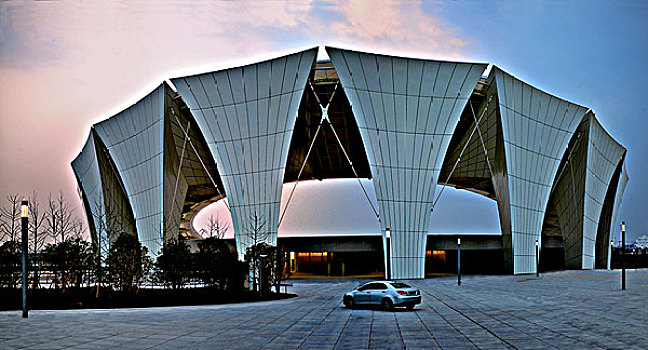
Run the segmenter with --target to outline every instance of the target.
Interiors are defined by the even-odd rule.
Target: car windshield
[[[389,283],[395,288],[411,288],[410,286],[404,283],[396,282],[391,282],[393,283]]]

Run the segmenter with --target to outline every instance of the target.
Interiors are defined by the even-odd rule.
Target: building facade
[[[536,250],[541,251],[541,263],[556,258],[567,268],[589,269],[609,267],[611,231],[615,230],[617,213],[628,177],[624,165],[626,150],[603,129],[592,110],[541,91],[493,65],[486,76],[487,64],[426,60],[365,53],[326,47],[330,61],[316,61],[317,48],[250,65],[169,80],[176,89],[165,83],[126,110],[92,127],[87,143],[73,164],[94,242],[107,243],[123,232],[135,234],[155,257],[164,241],[179,234],[200,238],[187,219],[207,203],[224,198],[231,216],[237,250],[242,258],[246,248],[260,241],[275,245],[287,205],[281,206],[282,185],[309,179],[344,178],[371,179],[377,205],[371,204],[379,224],[384,268],[392,279],[424,278],[428,258],[430,215],[440,197],[436,184],[469,190],[497,201],[501,230],[501,265],[512,274],[536,272]]]

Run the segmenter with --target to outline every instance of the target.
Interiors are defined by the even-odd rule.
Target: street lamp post
[[[537,239],[535,242],[536,266],[536,277],[539,277],[539,243]]]
[[[390,228],[386,228],[385,232],[386,242],[386,254],[387,258],[386,273],[386,280],[389,280],[391,277],[391,264],[390,259],[391,261],[390,250],[391,252],[390,245]]]
[[[622,221],[622,234],[621,251],[621,255],[622,275],[622,290],[626,290],[626,281],[625,260],[625,223],[626,222]]]
[[[28,318],[27,301],[27,270],[28,240],[28,201],[23,200],[21,204],[21,217],[22,251],[22,318]]]
[[[461,284],[461,269],[460,254],[461,242],[460,238],[457,239],[458,251],[458,278],[457,283],[459,287]]]

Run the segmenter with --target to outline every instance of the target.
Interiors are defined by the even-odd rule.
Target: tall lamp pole
[[[458,251],[458,276],[457,285],[460,286],[461,284],[461,267],[460,252],[461,242],[460,238],[457,239]]]
[[[622,275],[622,290],[626,290],[626,281],[625,260],[625,223],[626,222],[622,221],[622,234],[621,251],[622,257],[621,255]]]
[[[391,278],[391,264],[390,259],[391,261],[390,251],[391,253],[390,244],[390,228],[386,228],[385,232],[386,242],[386,254],[387,258],[386,273],[386,280],[390,280]]]
[[[24,200],[21,203],[21,218],[22,260],[22,318],[28,318],[27,301],[27,270],[28,238],[28,201]]]

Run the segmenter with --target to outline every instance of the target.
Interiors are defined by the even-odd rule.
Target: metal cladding
[[[178,94],[164,83],[128,109],[94,126],[81,154],[71,163],[79,185],[94,242],[114,239],[115,232],[132,232],[156,256],[163,241],[183,232],[183,215],[188,211],[227,195],[239,257],[243,257],[246,248],[257,242],[276,244],[283,182],[298,179],[310,150],[316,120],[342,130],[328,147],[324,138],[321,158],[336,157],[321,174],[310,168],[312,178],[359,176],[351,163],[362,166],[361,177],[371,177],[374,185],[385,254],[385,263],[394,279],[423,278],[431,210],[439,196],[435,194],[437,183],[470,190],[497,201],[502,235],[503,265],[515,274],[536,273],[535,243],[547,242],[547,249],[563,249],[565,267],[583,269],[609,267],[610,246],[622,197],[628,178],[624,163],[626,150],[603,129],[591,110],[536,89],[494,66],[487,78],[482,76],[487,65],[404,58],[358,52],[326,47],[332,61],[315,63],[316,48],[255,64],[191,76],[172,79]],[[327,113],[336,118],[321,118],[322,109],[315,107],[315,99],[336,97]],[[293,162],[286,162],[290,149],[295,153]],[[389,228],[391,235],[388,245],[385,229]],[[313,91],[304,95],[309,83]],[[125,218],[116,226],[116,217]]]
[[[157,255],[162,243],[163,227],[162,187],[163,181],[163,146],[164,84],[159,87],[132,106],[112,117],[95,125],[95,130],[106,146],[123,182],[128,197],[132,207],[137,229],[137,233],[141,243],[145,245],[153,255]]]
[[[210,150],[216,161],[224,186],[231,212],[239,257],[243,256],[247,247],[254,244],[256,231],[258,242],[263,241],[275,245],[279,218],[281,191],[286,160],[299,105],[316,56],[317,48],[301,52],[251,65],[181,78],[172,79],[180,94],[184,97],[205,137]]]
[[[391,234],[391,276],[396,279],[419,278],[424,277],[425,254],[430,216],[440,169],[451,137],[461,114],[478,80],[486,68],[486,64],[457,63],[403,58],[355,52],[327,47],[327,51],[348,96],[363,139],[374,181],[380,216],[381,230],[385,238],[385,230],[389,227]]]
[[[621,163],[626,150],[607,133],[591,112],[590,115],[590,124],[587,160],[587,175],[585,179],[585,197],[583,219],[582,265],[578,268],[593,269],[595,261],[595,248],[599,239],[602,246],[607,247],[610,241],[609,237],[597,236],[603,203],[615,172]]]
[[[80,154],[73,160],[71,164],[81,191],[92,240],[95,245],[100,240],[107,241],[106,218],[101,213],[101,208],[104,204],[103,189],[94,139],[94,132],[91,131],[85,144]]]
[[[606,133],[592,112],[588,112],[578,127],[569,144],[558,175],[550,205],[555,206],[565,244],[565,267],[579,269],[594,269],[596,257],[599,266],[606,266],[610,237],[607,224],[599,225],[613,211],[614,200],[608,196],[615,194],[623,157],[626,151]],[[609,208],[604,210],[604,205],[607,201]]]
[[[509,215],[510,225],[502,225],[503,245],[505,253],[505,264],[512,265],[514,273],[534,273],[536,269],[535,256],[535,241],[539,240],[546,207],[562,156],[572,135],[583,118],[588,109],[553,96],[535,88],[517,79],[496,67],[492,69],[490,82],[496,84],[503,143],[504,161],[496,162],[495,173],[504,177],[495,183],[499,198],[505,197],[504,201],[498,201],[499,205],[508,202],[507,208],[500,208],[500,215]],[[504,169],[499,168],[504,164]]]

